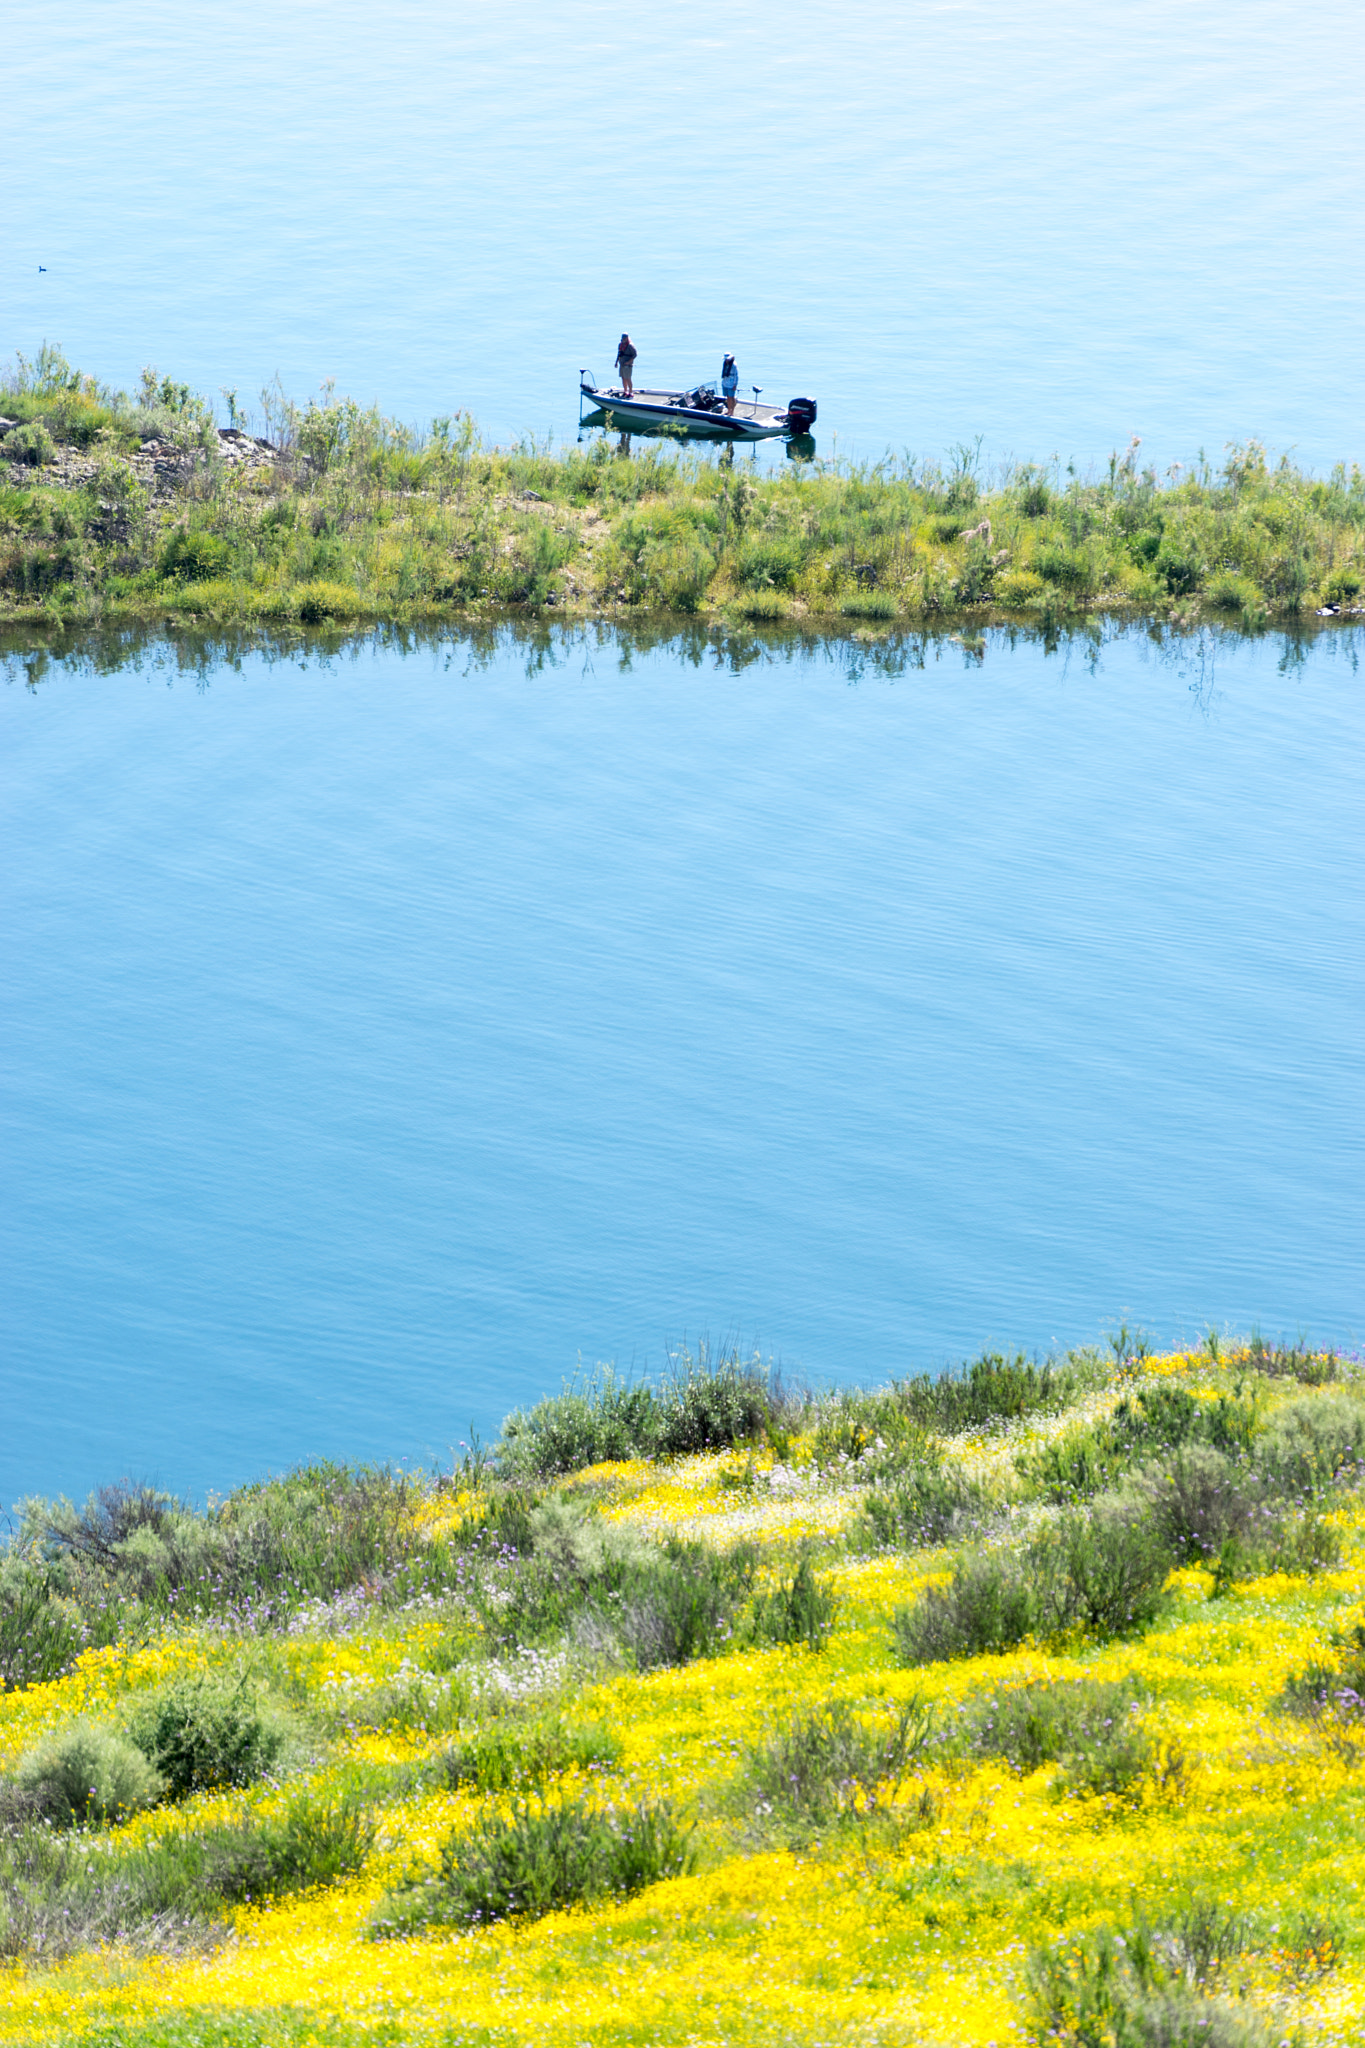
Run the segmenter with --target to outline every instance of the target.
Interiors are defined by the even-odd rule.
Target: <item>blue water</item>
[[[1099,462],[1136,432],[1159,467],[1255,434],[1316,469],[1365,457],[1361,364],[1365,279],[1357,254],[1365,159],[1354,6],[1271,0],[1060,0],[1006,9],[989,0],[887,7],[882,0],[642,6],[599,0],[566,9],[469,0],[457,8],[349,0],[191,10],[167,0],[70,0],[62,8],[18,7],[6,21],[1,152],[0,353],[57,340],[76,363],[127,386],[146,362],[246,405],[275,373],[298,399],[327,379],[409,421],[467,407],[490,436],[573,434],[579,366],[605,379],[621,328],[635,334],[642,381],[714,374],[727,347],[770,399],[815,392],[822,452],[943,454],[982,435],[986,458]]]
[[[1095,1338],[1125,1310],[1163,1339],[1196,1338],[1209,1323],[1358,1342],[1365,1207],[1360,1166],[1365,898],[1360,879],[1362,703],[1355,636],[1239,644],[1116,637],[1098,655],[992,635],[982,662],[948,638],[882,666],[855,646],[707,640],[649,649],[604,637],[506,635],[421,649],[208,660],[198,675],[164,650],[134,669],[61,662],[0,692],[2,816],[4,1414],[0,1499],[133,1473],[201,1491],[313,1453],[433,1457],[586,1361],[660,1364],[670,1339],[735,1334],[818,1379],[942,1367],[990,1341],[1040,1346]]]

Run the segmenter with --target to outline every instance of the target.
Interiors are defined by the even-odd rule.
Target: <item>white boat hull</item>
[[[590,400],[619,431],[677,432],[686,437],[732,440],[756,440],[789,434],[785,412],[753,402],[737,403],[734,415],[687,406],[685,393],[640,390],[627,397],[619,391],[601,391],[585,381],[580,386],[582,396]]]

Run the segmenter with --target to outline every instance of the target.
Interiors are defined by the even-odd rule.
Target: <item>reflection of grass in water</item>
[[[326,391],[300,409],[277,389],[262,396],[273,457],[229,468],[206,405],[172,379],[151,380],[134,400],[80,377],[50,348],[0,390],[16,460],[0,490],[0,593],[11,614],[30,619],[92,619],[102,612],[247,621],[410,620],[504,612],[592,615],[624,608],[773,619],[761,603],[780,592],[800,620],[929,620],[995,613],[1036,618],[1047,634],[1096,610],[1221,620],[1231,631],[1258,632],[1269,621],[1358,608],[1365,585],[1365,477],[1339,467],[1326,482],[1268,462],[1258,443],[1233,448],[1222,468],[1157,474],[1139,467],[1137,444],[1088,481],[1024,465],[991,485],[981,476],[978,447],[964,443],[948,468],[910,461],[855,468],[793,444],[802,461],[736,468],[734,444],[680,442],[667,428],[602,436],[558,451],[532,442],[489,450],[464,414],[416,431]],[[175,461],[156,475],[139,448],[151,436]],[[589,422],[618,427],[607,407]]]

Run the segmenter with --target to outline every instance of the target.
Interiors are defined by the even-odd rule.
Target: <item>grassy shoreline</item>
[[[499,1446],[444,1474],[310,1466],[195,1509],[127,1483],[73,1504],[29,1502],[0,1568],[0,2043],[155,2048],[355,2048],[374,2041],[482,2048],[638,2048],[743,2042],[746,2048],[944,2048],[1066,2041],[1094,2048],[1261,2048],[1365,2040],[1365,1708],[1365,1391],[1359,1360],[1251,1339],[1158,1356],[1125,1329],[1108,1346],[1046,1361],[987,1354],[959,1376],[813,1395],[736,1354],[678,1359],[657,1385],[602,1374],[507,1420]]]
[[[467,415],[450,415],[421,432],[326,392],[300,409],[278,391],[262,393],[262,436],[234,423],[219,429],[205,400],[148,370],[135,397],[107,388],[49,348],[0,377],[0,416],[17,423],[0,436],[0,626],[67,627],[109,621],[328,626],[531,617],[601,620],[648,614],[682,620],[879,631],[898,625],[1025,623],[1052,632],[1096,617],[1165,620],[1178,628],[1216,619],[1244,632],[1321,616],[1365,617],[1365,475],[1355,466],[1315,480],[1251,442],[1163,477],[1142,466],[1137,442],[1093,478],[1025,464],[988,479],[972,449],[959,449],[952,463],[794,464],[769,472],[712,450],[645,442],[626,455],[604,436],[585,446],[486,448]]]

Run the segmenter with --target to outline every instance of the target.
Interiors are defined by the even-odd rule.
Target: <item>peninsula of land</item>
[[[1158,477],[1133,442],[1096,476],[1025,464],[988,479],[970,448],[947,466],[890,459],[870,466],[811,459],[764,470],[728,451],[600,435],[582,446],[488,448],[465,413],[417,431],[327,391],[299,408],[277,390],[262,394],[262,434],[247,432],[232,398],[225,428],[190,388],[147,370],[136,396],[109,389],[48,346],[0,378],[0,627],[117,621],[344,625],[538,614],[583,619],[654,613],[874,631],[912,623],[1019,621],[1050,628],[1097,613],[1190,625],[1214,620],[1246,633],[1311,617],[1365,617],[1365,474],[1355,465],[1316,480],[1250,442]]]

